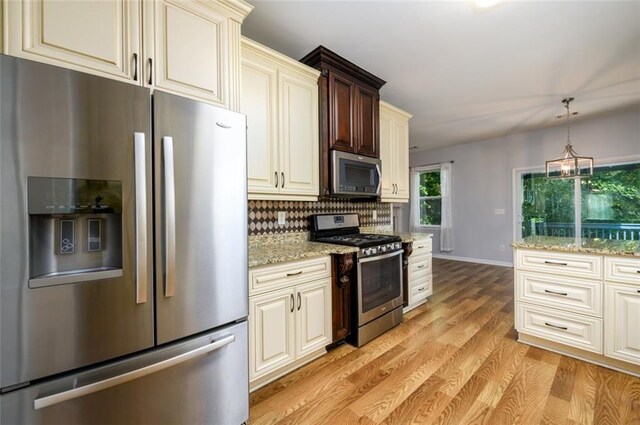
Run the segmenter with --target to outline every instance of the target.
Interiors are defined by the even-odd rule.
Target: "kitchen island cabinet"
[[[640,241],[609,241],[586,239],[533,237],[514,243],[515,324],[519,341],[592,362],[604,366],[640,376]]]

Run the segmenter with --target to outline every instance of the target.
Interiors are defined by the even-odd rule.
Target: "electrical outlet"
[[[286,211],[278,211],[278,225],[285,225],[286,223]]]
[[[500,246],[499,244],[499,250],[503,252],[505,251],[505,245],[501,244]]]
[[[372,218],[373,220],[377,220],[377,210],[372,210]]]

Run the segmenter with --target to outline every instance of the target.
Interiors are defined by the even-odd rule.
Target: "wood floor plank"
[[[557,367],[550,364],[529,358],[525,358],[521,368],[517,371],[491,416],[488,422],[493,423],[531,424],[538,423],[543,412],[542,408],[546,403]]]
[[[433,259],[434,293],[427,302],[406,315],[403,323],[361,348],[343,345],[305,366],[252,393],[250,397],[250,425],[263,424],[311,425],[315,424],[458,425],[513,425],[517,424],[572,425],[640,425],[640,379],[517,342],[517,334],[513,328],[513,268]]]

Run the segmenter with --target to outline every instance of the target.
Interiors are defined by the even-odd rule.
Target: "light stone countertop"
[[[329,244],[308,241],[308,232],[299,232],[276,235],[249,236],[249,268],[285,262],[314,257],[333,254],[345,254],[359,252],[357,247]]]
[[[568,237],[531,236],[519,241],[513,242],[511,247],[530,249],[558,251],[588,253],[605,255],[628,256],[640,257],[640,241],[622,240],[611,240],[595,238],[593,239],[585,238],[579,239]]]
[[[389,235],[398,236],[401,238],[403,243],[407,243],[412,242],[416,240],[421,240],[434,237],[432,233],[403,232],[398,232],[392,231],[390,226],[385,226],[381,227],[361,227],[361,233],[370,233],[385,234]]]

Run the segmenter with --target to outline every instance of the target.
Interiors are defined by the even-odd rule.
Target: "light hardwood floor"
[[[581,361],[516,342],[516,334],[513,325],[513,269],[501,267],[434,259],[434,293],[429,302],[406,315],[403,323],[360,349],[347,345],[340,346],[319,359],[251,394],[250,425],[265,424],[476,424],[499,425],[526,424],[582,424],[607,425],[640,424],[640,379]]]

